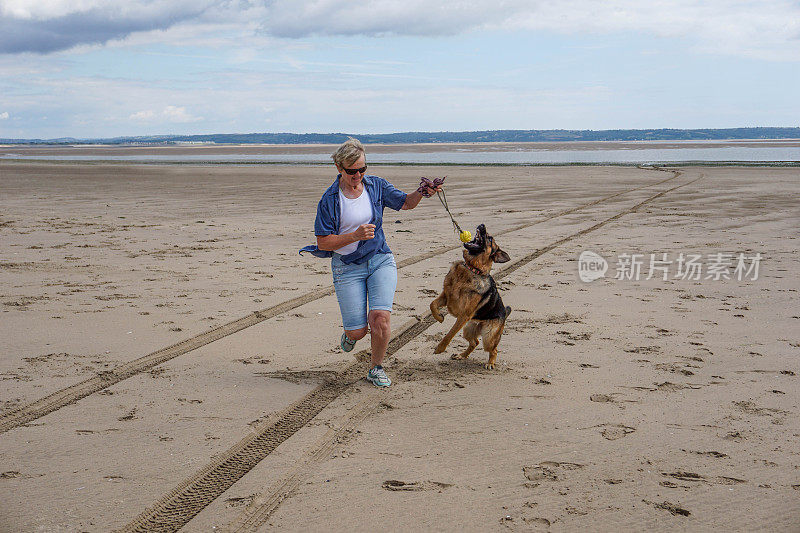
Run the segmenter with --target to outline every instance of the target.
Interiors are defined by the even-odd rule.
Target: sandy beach
[[[798,531],[800,527],[800,317],[798,238],[800,171],[794,167],[479,167],[371,166],[369,170],[409,192],[423,176],[444,176],[451,210],[464,229],[483,223],[512,260],[493,269],[505,304],[512,307],[495,371],[484,369],[486,354],[478,348],[466,362],[449,359],[467,345],[458,335],[445,355],[432,352],[454,321],[431,322],[428,307],[462,248],[438,199],[427,199],[415,211],[385,211],[384,230],[400,267],[387,372],[395,383],[382,391],[365,381],[364,340],[348,355],[337,346],[342,327],[327,260],[298,255],[298,249],[313,242],[313,220],[320,195],[335,177],[329,167],[292,165],[203,165],[69,164],[0,161],[0,345],[0,531],[176,530],[193,531],[453,531]],[[579,277],[579,256],[588,250],[608,261],[606,276],[587,283]],[[679,277],[678,257],[701,256],[701,279]],[[643,260],[640,275],[615,276],[621,259],[637,253]],[[737,279],[736,260],[758,255],[758,268]],[[731,268],[713,274],[714,257]]]

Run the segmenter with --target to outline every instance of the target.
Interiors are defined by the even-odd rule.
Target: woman
[[[390,318],[397,281],[397,270],[394,257],[386,242],[382,226],[383,209],[406,210],[415,208],[423,196],[428,197],[438,190],[422,183],[417,191],[407,194],[397,189],[383,178],[365,174],[367,168],[364,148],[358,140],[350,138],[338,148],[332,157],[338,172],[337,180],[324,192],[318,206],[315,224],[317,244],[303,248],[301,252],[309,252],[318,257],[331,257],[333,281],[342,316],[344,330],[339,343],[345,352],[351,351],[357,342],[370,332],[372,353],[371,364],[367,379],[376,386],[387,387],[392,385],[382,366],[391,333]]]

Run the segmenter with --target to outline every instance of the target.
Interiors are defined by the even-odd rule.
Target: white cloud
[[[197,13],[197,8],[193,9],[189,6],[195,5],[203,10],[216,3],[210,0],[130,0],[123,2],[116,0],[0,0],[0,15],[21,20],[50,20],[93,12],[99,12],[111,14],[116,18],[130,18],[143,16],[153,18],[166,13],[172,13],[179,11]]]
[[[5,120],[9,119],[9,115],[10,116],[8,112],[2,112],[4,113],[0,113],[0,120]]]
[[[78,12],[83,12],[100,7],[105,3],[101,0],[47,0],[43,1],[29,0],[0,0],[0,15],[28,20],[31,19],[38,19],[38,20],[63,16]]]
[[[85,44],[103,44],[115,39],[120,39],[137,32],[168,28],[185,21],[198,19],[212,4],[212,0],[137,0],[122,2],[102,0],[0,0],[0,53],[21,53],[26,52],[47,53],[68,49]]]
[[[164,108],[159,114],[151,110],[147,110],[139,111],[130,115],[128,119],[138,122],[156,122],[179,123],[188,123],[202,121],[203,117],[196,117],[187,112],[185,107],[180,107],[169,105]]]
[[[154,119],[156,115],[153,111],[149,110],[140,111],[130,115],[130,120],[141,121],[149,121]]]
[[[355,11],[350,0],[132,0],[122,2],[107,0],[0,0],[0,53],[37,52],[46,53],[85,44],[120,42],[124,45],[145,41],[175,44],[202,43],[206,46],[236,46],[248,41],[264,44],[275,38],[296,39],[314,35],[373,36],[445,36],[484,30],[546,32],[580,35],[586,33],[602,35],[627,32],[683,39],[701,51],[767,59],[800,60],[800,3],[790,0],[703,0],[672,0],[668,2],[643,2],[639,0],[503,0],[473,0],[469,2],[454,2],[447,0],[373,0],[359,4]]]
[[[450,35],[478,30],[546,31],[570,34],[609,34],[627,32],[686,39],[704,51],[758,57],[765,59],[800,59],[800,4],[787,0],[744,0],[732,3],[726,0],[675,0],[668,2],[642,2],[638,0],[610,0],[602,3],[592,0],[507,0],[499,3],[495,0],[478,0],[467,3],[423,0],[408,0],[401,2],[390,0],[377,0],[360,5],[356,17],[348,0],[313,1],[275,0],[263,12],[263,31],[273,35],[295,38],[311,35],[406,35],[435,36]]]
[[[185,123],[203,120],[202,117],[195,117],[186,112],[186,108],[184,107],[167,106],[162,112],[162,115],[167,121],[177,123]]]

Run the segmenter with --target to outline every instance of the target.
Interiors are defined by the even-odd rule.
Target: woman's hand
[[[432,181],[426,177],[422,177],[420,181],[420,185],[417,190],[423,197],[429,198],[434,194],[442,191],[441,185],[442,185],[446,177],[436,178]]]
[[[320,250],[330,251],[334,251],[344,246],[363,240],[369,240],[374,238],[375,230],[375,225],[371,224],[363,224],[357,228],[354,232],[343,234],[333,234],[325,236],[317,236],[317,245]]]
[[[369,240],[374,238],[375,230],[375,225],[371,224],[361,224],[353,233],[353,234],[357,241],[365,240]]]

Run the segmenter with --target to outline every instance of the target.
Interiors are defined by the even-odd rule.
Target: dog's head
[[[472,241],[463,244],[465,249],[463,253],[465,262],[483,272],[487,273],[491,268],[493,262],[502,263],[509,261],[511,257],[498,246],[492,236],[488,235],[484,224],[480,224],[476,229],[475,235]]]

